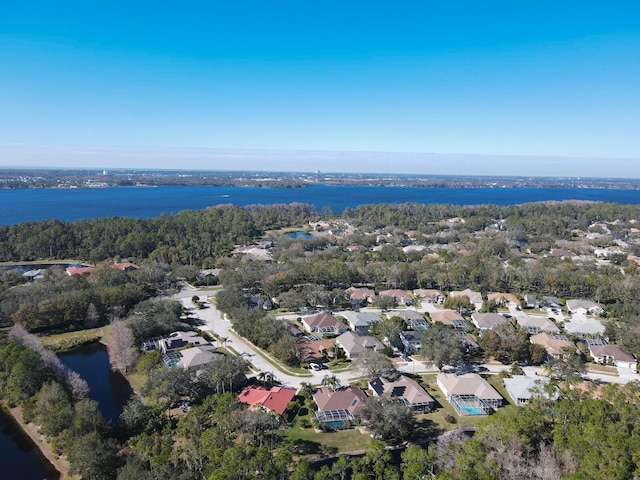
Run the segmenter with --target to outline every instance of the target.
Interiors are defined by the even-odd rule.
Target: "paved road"
[[[213,332],[220,337],[227,339],[227,344],[250,361],[257,371],[272,373],[276,379],[286,385],[297,387],[304,383],[320,384],[326,375],[335,375],[343,384],[347,384],[350,380],[359,376],[358,371],[331,372],[327,370],[319,371],[309,371],[306,376],[298,376],[286,373],[268,362],[256,351],[255,347],[234,332],[230,321],[223,318],[220,311],[216,308],[214,304],[204,299],[214,297],[217,292],[208,290],[200,290],[186,286],[178,293],[171,297],[179,301],[203,322],[201,329]],[[626,383],[639,380],[639,375],[628,371],[621,371],[619,375],[615,376],[603,374],[590,373],[584,376],[592,380],[609,383]],[[438,373],[438,368],[421,361],[413,359],[408,362],[397,362],[396,367],[399,371],[407,373]],[[491,363],[483,365],[490,372],[497,373],[511,366]],[[525,372],[529,377],[543,374],[541,367],[524,367]],[[192,302],[193,295],[198,295],[201,300],[205,300],[205,309],[196,309]],[[428,312],[433,311],[437,308],[431,304],[425,303],[419,308],[412,308],[419,312]],[[377,309],[365,309],[380,313]],[[513,309],[514,316],[520,313]],[[223,346],[219,341],[217,346]]]

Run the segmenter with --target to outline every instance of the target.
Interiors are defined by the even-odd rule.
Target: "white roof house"
[[[564,327],[567,332],[573,335],[581,337],[603,335],[605,331],[604,325],[598,320],[594,318],[586,317],[582,315],[576,314],[570,322],[565,322]]]
[[[504,383],[505,389],[516,405],[527,405],[531,399],[535,395],[554,399],[558,396],[557,392],[550,394],[546,392],[545,387],[548,386],[550,381],[548,377],[541,377],[535,378],[522,375],[517,375],[510,378],[505,378]]]
[[[566,305],[568,310],[571,314],[581,314],[585,315],[588,314],[599,315],[603,313],[604,311],[601,306],[597,303],[591,300],[581,299],[572,299],[566,301]]]

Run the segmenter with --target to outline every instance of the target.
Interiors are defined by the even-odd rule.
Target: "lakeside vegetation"
[[[18,272],[4,271],[0,276],[0,321],[39,334],[42,343],[58,350],[99,337],[99,329],[110,325],[130,330],[134,343],[175,330],[193,321],[178,302],[159,297],[181,281],[202,282],[199,271],[206,267],[219,267],[217,306],[231,318],[236,332],[292,369],[300,367],[299,352],[285,325],[264,308],[253,306],[248,298],[272,299],[282,310],[323,306],[333,310],[350,306],[344,290],[353,285],[405,289],[430,288],[447,291],[471,288],[484,292],[536,293],[566,298],[595,298],[605,309],[606,336],[640,356],[640,278],[635,258],[640,252],[640,236],[636,228],[640,206],[564,203],[543,205],[460,207],[441,205],[374,205],[348,209],[340,219],[306,206],[221,207],[146,220],[110,218],[68,223],[49,221],[0,228],[0,254],[4,260],[72,258],[102,264],[90,274],[69,276],[59,268],[50,268],[42,279],[27,283]],[[233,393],[237,375],[248,367],[232,354],[225,355],[197,382],[187,373],[163,368],[158,353],[129,357],[123,349],[121,367],[136,378],[136,390],[147,397],[130,401],[118,425],[107,425],[79,381],[61,370],[28,333],[14,333],[0,344],[0,394],[10,406],[21,405],[27,421],[36,422],[56,452],[66,455],[76,473],[87,479],[199,479],[464,478],[473,479],[632,478],[639,475],[638,383],[579,392],[571,375],[560,378],[561,398],[556,402],[539,399],[525,407],[509,406],[479,422],[476,418],[461,417],[449,422],[457,414],[435,387],[432,375],[421,379],[441,407],[433,414],[414,418],[412,434],[384,441],[353,430],[330,433],[317,432],[312,423],[312,402],[303,395],[296,397],[295,417],[280,419],[237,403]],[[511,336],[499,329],[479,340],[485,353],[506,362],[531,361],[534,353],[521,331]],[[454,433],[429,446],[411,445],[395,458],[385,447],[404,441],[417,442],[463,426],[479,426],[474,438]],[[235,247],[266,237],[274,244],[269,251],[274,261],[255,261],[234,252]],[[310,241],[270,233],[271,229],[306,225],[315,224],[316,234]],[[449,329],[437,325],[425,333],[425,343],[433,336],[432,353],[447,342]],[[321,467],[313,463],[319,456],[364,449],[362,457],[339,456]],[[109,266],[116,257],[138,262],[141,268],[125,272]],[[598,260],[592,249],[619,246],[623,241],[624,251]],[[379,335],[392,337],[397,321],[380,322]],[[184,413],[171,408],[188,397],[192,408]],[[546,255],[560,247],[572,255]],[[425,250],[403,250],[408,245],[426,246]],[[492,378],[495,387],[505,393],[497,377]],[[445,352],[450,359],[463,353]],[[317,223],[326,221],[332,233]]]

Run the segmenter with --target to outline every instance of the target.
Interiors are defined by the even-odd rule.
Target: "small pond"
[[[121,374],[112,371],[106,347],[98,342],[81,347],[70,352],[58,355],[63,364],[78,373],[90,385],[90,398],[97,401],[104,418],[113,424],[117,422],[125,404],[133,394],[132,390],[128,382]]]
[[[288,237],[295,240],[301,239],[304,240],[308,240],[314,238],[314,235],[304,231],[296,231],[298,232],[287,233]]]

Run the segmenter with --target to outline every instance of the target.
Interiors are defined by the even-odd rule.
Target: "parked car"
[[[311,370],[318,371],[322,370],[322,366],[316,363],[309,363],[309,369]]]

